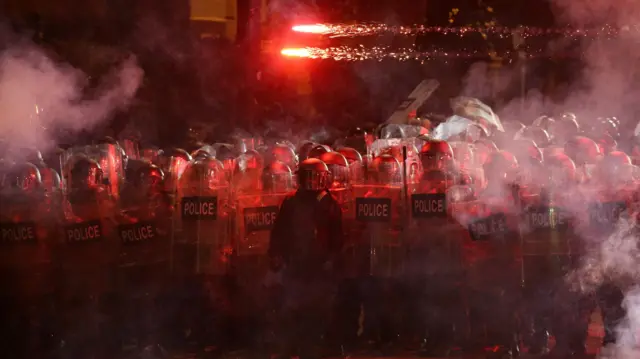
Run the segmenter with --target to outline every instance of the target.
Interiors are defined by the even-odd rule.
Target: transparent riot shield
[[[206,144],[202,146],[197,150],[194,152],[201,151],[202,151],[207,154],[211,156],[211,157],[215,157],[216,156],[216,152],[215,148],[211,145]],[[193,154],[192,157],[194,157]]]
[[[237,238],[235,245],[237,256],[266,256],[269,243],[269,236],[281,204],[288,193],[257,193],[254,195],[240,195],[235,199],[237,212],[235,227]]]
[[[256,150],[256,148],[259,144],[259,140],[256,138],[246,137],[236,138],[236,145],[235,147],[240,154],[242,154],[248,151],[252,150]]]
[[[403,271],[403,261],[404,251],[401,234],[403,227],[403,214],[405,209],[402,186],[396,185],[371,185],[353,185],[353,191],[354,203],[351,214],[347,218],[350,223],[350,217],[354,218],[348,233],[356,242],[351,250],[356,257],[353,262],[363,274],[383,278],[400,276]]]
[[[483,271],[479,268],[493,268],[497,278],[515,273],[520,273],[521,257],[522,252],[519,228],[520,211],[513,204],[507,203],[500,198],[496,199],[481,195],[480,199],[461,204],[465,213],[457,216],[462,220],[468,231],[467,243],[463,243],[464,248],[465,263],[468,267],[468,272],[474,279],[493,281],[487,269]],[[496,263],[502,263],[503,270],[496,268]],[[504,272],[505,268],[511,268],[510,273]],[[476,274],[480,277],[475,278]]]
[[[405,130],[405,126],[397,124],[384,124],[379,126],[377,130],[377,134],[379,139],[401,139],[407,137]]]
[[[181,185],[180,181],[183,174],[193,161],[190,156],[186,151],[179,149],[170,149],[163,152],[158,161],[159,162],[159,166],[163,171],[165,176],[164,179],[165,191],[171,195],[174,199],[180,196]]]
[[[37,340],[38,331],[44,327],[41,319],[53,314],[51,300],[55,291],[53,276],[52,242],[56,237],[56,219],[41,191],[27,192],[15,187],[3,188],[0,195],[0,313],[3,319],[0,326],[6,334],[2,348],[13,354],[24,353],[25,357],[34,356],[44,349],[42,341]],[[7,350],[9,346],[13,346],[12,350]]]
[[[561,193],[544,188],[538,191],[526,191],[521,194],[521,207],[522,271],[524,310],[521,320],[526,323],[524,337],[527,346],[536,350],[545,350],[549,345],[548,332],[553,329],[557,345],[563,349],[571,344],[571,330],[563,330],[576,308],[572,308],[570,297],[574,297],[573,288],[567,285],[567,276],[572,270],[572,242],[576,239],[573,232],[572,217],[564,197],[568,193]],[[566,192],[573,191],[567,187]]]
[[[84,146],[80,147],[73,147],[65,150],[61,152],[59,157],[60,161],[61,175],[61,187],[65,193],[71,188],[71,170],[76,160],[81,157],[86,156],[86,151]]]
[[[128,188],[133,189],[125,202],[122,197],[115,234],[120,243],[116,274],[116,290],[121,301],[122,322],[118,324],[125,341],[139,341],[157,337],[159,325],[170,314],[156,305],[169,288],[169,277],[170,241],[172,214],[171,204],[165,193],[157,190],[162,184],[156,184],[156,189],[141,183],[127,183]]]
[[[142,159],[154,164],[158,165],[158,160],[162,153],[162,152],[163,151],[158,148],[154,147],[145,147],[147,148],[143,148],[140,152],[140,159]]]
[[[351,211],[344,217],[344,225],[348,240],[345,247],[345,273],[348,279],[354,278],[360,289],[362,297],[362,306],[366,321],[364,325],[367,331],[382,329],[371,321],[381,317],[388,323],[385,329],[396,336],[401,330],[405,301],[398,290],[402,283],[402,277],[405,272],[406,249],[402,233],[405,225],[403,189],[401,185],[387,185],[365,184],[363,185],[353,185],[353,205],[349,206],[349,201],[341,205],[350,207]]]
[[[567,203],[559,193],[548,193],[546,190],[541,193],[529,194],[521,197],[522,209],[522,222],[521,226],[522,246],[523,256],[525,259],[539,257],[550,259],[556,257],[563,257],[568,258],[571,253],[570,242],[571,236],[571,227],[572,217],[569,210],[565,207]]]
[[[282,202],[289,193],[284,192],[276,193],[258,192],[254,194],[241,194],[235,197],[235,221],[234,226],[235,238],[234,242],[235,254],[234,271],[243,288],[255,299],[259,296],[260,284],[267,273],[270,265],[268,254],[270,235]]]
[[[176,207],[172,251],[172,267],[174,271],[189,276],[195,275],[216,276],[221,276],[227,273],[230,257],[232,253],[230,224],[232,218],[230,208],[230,189],[220,162],[216,160],[201,160],[190,163],[180,179]]]
[[[611,235],[615,231],[619,221],[625,216],[629,205],[630,199],[628,195],[622,191],[618,190],[608,190],[597,189],[591,193],[591,202],[586,204],[586,215],[583,220],[587,231],[586,236],[593,239],[605,237]],[[600,250],[597,248],[590,248],[593,250]]]
[[[469,322],[468,340],[480,340],[481,345],[495,345],[498,351],[510,351],[517,350],[518,317],[522,304],[522,267],[521,242],[519,230],[519,213],[507,199],[487,194],[478,194],[479,200],[456,203],[456,217],[466,229],[466,235],[462,240],[462,256],[464,268],[464,284]],[[486,328],[491,328],[490,336],[486,336]]]
[[[353,189],[351,185],[345,187],[331,188],[330,192],[334,197],[336,199],[342,210],[344,220],[345,219],[349,219],[354,216],[351,215],[356,213],[353,208],[355,204],[354,201],[354,194]]]
[[[466,228],[460,224],[453,214],[455,204],[469,198],[473,195],[473,190],[469,186],[455,185],[454,176],[442,172],[443,178],[424,179],[423,181],[409,185],[409,211],[410,221],[405,237],[409,255],[419,257],[414,259],[414,265],[409,269],[419,275],[433,276],[437,273],[443,277],[459,274],[461,263],[460,253],[461,249],[461,242],[465,235]]]
[[[466,228],[458,222],[454,214],[454,208],[462,199],[467,199],[473,195],[473,190],[467,186],[455,185],[455,176],[439,171],[434,171],[424,176],[421,182],[409,185],[409,209],[408,213],[410,220],[403,236],[406,249],[404,284],[411,294],[407,297],[406,311],[408,319],[407,325],[412,337],[423,338],[427,332],[425,347],[436,350],[444,348],[449,350],[460,345],[464,340],[467,321],[463,309],[466,299],[464,293],[464,268],[461,256],[462,242],[466,235]]]
[[[109,190],[109,193],[116,198],[118,198],[120,193],[121,188],[124,181],[125,159],[123,156],[123,151],[118,144],[101,144],[97,145],[87,146],[85,149],[89,158],[95,160],[100,166],[102,170],[105,183]]]
[[[107,335],[98,328],[105,328],[104,318],[113,318],[112,307],[106,305],[115,291],[114,271],[118,258],[120,243],[114,235],[115,223],[115,206],[106,188],[100,186],[92,188],[73,188],[65,194],[60,234],[56,243],[54,259],[56,267],[57,306],[63,315],[61,319],[63,338],[69,344],[69,348],[79,348],[85,343]]]
[[[139,147],[139,143],[135,140],[131,139],[125,139],[122,141],[123,145],[123,149],[126,155],[129,159],[137,160],[141,158],[140,153]]]
[[[374,156],[378,156],[384,151],[389,148],[396,148],[401,152],[403,147],[407,147],[407,158],[414,158],[419,160],[419,150],[418,145],[420,144],[420,140],[416,138],[390,138],[388,139],[379,139],[374,141],[368,148],[368,153]]]
[[[108,144],[74,147],[63,152],[60,157],[62,172],[62,180],[65,191],[73,186],[70,176],[75,160],[81,157],[85,157],[95,161],[100,165],[102,171],[102,175],[110,194],[115,197],[119,196],[120,189],[124,180],[124,159],[122,156],[122,151],[118,145]]]
[[[264,166],[264,161],[261,155],[257,151],[249,150],[239,156],[235,161],[235,167],[231,181],[233,196],[249,195],[258,193],[261,191],[262,185],[261,177]]]
[[[224,143],[216,143],[212,146],[215,150],[216,155],[216,159],[222,162],[227,180],[230,182],[233,176],[233,173],[236,167],[236,152],[233,145]]]
[[[410,138],[414,138],[418,137],[423,134],[424,130],[425,130],[424,127],[416,125],[403,124],[399,126],[401,126],[405,135],[405,137]]]
[[[131,198],[120,201],[120,210],[117,220],[116,234],[121,244],[120,248],[119,265],[125,272],[131,271],[137,274],[129,276],[132,292],[135,287],[139,289],[145,288],[151,281],[160,282],[149,277],[164,277],[168,274],[170,246],[169,238],[171,229],[172,211],[170,200],[165,193],[155,188],[151,188],[140,183],[128,183]],[[142,282],[148,283],[144,285],[139,285]],[[156,184],[158,187],[162,184]]]
[[[52,268],[52,243],[56,235],[56,218],[44,197],[44,193],[27,193],[17,190],[12,192],[4,191],[0,196],[0,231],[1,235],[0,258],[0,287],[5,296],[9,296],[21,300],[31,302],[44,299],[45,296],[53,294]]]
[[[419,149],[416,145],[419,141],[415,138],[405,138],[401,139],[394,138],[390,139],[379,139],[373,142],[371,146],[368,147],[368,153],[374,158],[383,154],[389,154],[394,157],[402,164],[404,160],[404,152],[406,147],[406,159],[405,163],[407,170],[407,180],[410,182],[417,180],[421,171],[421,165]]]

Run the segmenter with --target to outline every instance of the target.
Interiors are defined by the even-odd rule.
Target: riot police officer
[[[104,185],[102,168],[97,162],[79,154],[68,161],[69,174],[64,209],[63,232],[56,249],[55,258],[58,278],[58,305],[64,311],[63,330],[64,340],[70,344],[65,348],[77,355],[86,355],[87,351],[99,351],[101,355],[111,355],[110,351],[116,349],[113,335],[107,337],[102,330],[109,327],[110,321],[113,317],[113,271],[119,249],[119,243],[112,238],[115,221],[113,199]]]
[[[299,189],[295,194],[285,199],[281,206],[270,238],[269,253],[274,270],[282,270],[286,299],[286,311],[285,318],[287,331],[284,346],[285,354],[296,353],[302,358],[316,356],[321,337],[325,334],[326,322],[329,315],[333,284],[331,269],[342,248],[343,240],[341,210],[337,202],[328,191],[330,176],[327,165],[320,160],[311,158],[302,162],[298,171]]]
[[[518,231],[517,186],[513,184],[519,169],[519,165],[514,155],[504,150],[492,154],[484,165],[484,171],[487,181],[487,187],[477,195],[477,200],[469,205],[466,222],[469,234],[463,245],[463,256],[466,267],[467,281],[470,295],[469,306],[472,344],[483,346],[489,345],[496,348],[492,354],[502,358],[510,358],[518,355],[516,310],[519,304],[521,261],[521,244]]]
[[[122,303],[119,327],[123,342],[136,341],[139,345],[139,349],[146,349],[156,346],[164,313],[155,305],[162,297],[166,288],[166,282],[169,271],[169,238],[172,210],[171,203],[162,187],[164,174],[159,167],[144,161],[134,169],[132,174],[128,179],[134,195],[120,198],[121,210],[118,220],[117,235],[121,244],[118,258],[117,279],[117,290]]]
[[[44,345],[42,333],[45,316],[49,312],[50,297],[53,293],[51,250],[51,241],[55,235],[50,208],[44,198],[40,173],[37,167],[30,163],[21,163],[13,166],[8,172],[4,181],[6,186],[0,195],[0,223],[2,247],[0,251],[0,287],[3,318],[2,335],[2,349],[9,357],[22,358],[43,355]]]

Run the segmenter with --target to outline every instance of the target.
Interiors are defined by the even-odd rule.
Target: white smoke
[[[573,28],[585,28],[598,31],[600,36],[590,38],[572,39],[561,38],[552,42],[547,51],[560,55],[578,43],[581,71],[573,83],[557,84],[564,89],[563,98],[546,98],[541,89],[528,90],[525,95],[505,104],[498,104],[496,110],[503,121],[519,121],[529,123],[538,116],[546,113],[575,112],[582,127],[589,127],[598,116],[616,116],[629,126],[634,126],[635,115],[640,109],[637,100],[640,96],[639,68],[640,60],[640,33],[636,25],[640,19],[640,2],[629,0],[612,1],[608,0],[551,0],[558,27],[567,25]],[[640,289],[631,285],[640,284],[640,251],[637,244],[636,215],[631,209],[629,218],[620,220],[615,232],[607,238],[596,238],[583,227],[590,220],[585,217],[585,203],[602,201],[598,192],[580,193],[574,204],[567,208],[579,221],[578,233],[589,248],[580,268],[570,275],[567,282],[582,291],[591,293],[604,283],[614,283],[626,291],[625,307],[628,315],[618,329],[618,345],[615,358],[627,359],[640,357],[634,350],[638,347],[640,328]],[[474,64],[463,81],[464,88],[463,93],[475,97],[501,98],[500,92],[504,90],[517,91],[521,78],[521,64],[516,63],[500,71],[488,71],[487,64]],[[614,36],[605,36],[609,30]]]
[[[637,65],[640,61],[639,32],[636,25],[640,17],[640,3],[629,0],[612,2],[604,0],[575,1],[569,0],[552,0],[557,23],[561,26],[568,25],[573,28],[587,28],[599,32],[601,36],[594,38],[569,39],[561,38],[550,43],[547,53],[552,53],[561,58],[577,41],[580,45],[576,55],[580,55],[583,68],[578,79],[571,84],[556,84],[557,89],[568,86],[564,99],[553,99],[543,97],[540,89],[528,89],[524,97],[505,104],[498,104],[496,111],[505,121],[516,120],[527,123],[543,113],[558,113],[564,111],[572,111],[577,113],[583,123],[599,116],[618,116],[624,120],[633,118],[637,110],[636,100],[640,94]],[[463,94],[480,98],[502,98],[505,91],[517,91],[520,98],[521,64],[517,61],[498,70],[490,70],[485,62],[472,65],[463,81]],[[606,36],[607,32],[616,33],[622,31],[621,36]],[[538,71],[525,63],[526,72]]]
[[[141,84],[143,74],[134,57],[126,58],[122,63],[101,79],[98,86],[89,88],[89,79],[86,74],[68,64],[55,61],[42,49],[31,43],[22,40],[10,43],[4,51],[0,52],[0,135],[14,156],[20,156],[20,151],[27,148],[47,151],[54,147],[53,131],[68,130],[75,132],[91,129],[107,120],[117,111],[125,109],[130,103]]]
[[[616,357],[622,359],[640,358],[640,345],[640,287],[635,286],[627,292],[623,306],[627,313],[625,320],[618,326],[618,341],[616,351]]]
[[[587,245],[593,245],[591,254],[586,257],[580,267],[568,277],[568,282],[583,292],[594,292],[604,281],[612,281],[616,283],[627,283],[635,278],[640,278],[640,250],[638,246],[635,213],[624,214],[617,224],[614,233],[601,242],[587,243]],[[578,232],[586,233],[587,229],[578,227]],[[579,208],[571,208],[572,212],[577,212]]]
[[[501,70],[501,71],[492,70],[487,62],[480,62],[472,64],[463,80],[463,90],[461,95],[483,99],[492,98],[506,90],[514,80],[514,74],[510,71]]]
[[[633,120],[637,107],[637,99],[640,94],[640,88],[637,84],[638,68],[640,61],[640,49],[637,45],[640,38],[640,33],[631,31],[610,39],[603,37],[595,41],[585,42],[583,46],[583,60],[585,68],[582,74],[582,89],[569,94],[563,105],[569,110],[578,108],[586,121],[600,115],[616,115],[621,117],[624,122]],[[637,288],[628,289],[640,281],[640,253],[637,242],[636,213],[630,210],[629,219],[621,219],[614,234],[601,240],[600,249],[587,258],[581,270],[586,274],[583,278],[589,278],[595,286],[604,281],[610,281],[622,287],[625,292],[625,307],[627,315],[624,321],[618,328],[618,339],[615,357],[622,359],[637,358],[638,336],[640,325],[640,297]],[[558,19],[575,27],[596,27],[604,29],[609,27],[615,32],[633,27],[640,19],[640,2],[629,0],[622,0],[613,2],[605,0],[593,0],[580,2],[565,0],[555,0]]]

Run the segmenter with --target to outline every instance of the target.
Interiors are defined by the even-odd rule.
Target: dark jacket
[[[299,190],[293,195],[285,199],[282,204],[271,234],[269,249],[270,258],[282,259],[290,272],[303,276],[312,275],[322,272],[325,262],[334,260],[336,256],[342,250],[343,242],[342,213],[339,204],[326,189],[320,192]]]

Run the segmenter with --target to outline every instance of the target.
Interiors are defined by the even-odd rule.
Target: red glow
[[[311,57],[311,51],[305,48],[285,48],[280,51],[283,56],[292,57],[308,58]]]
[[[297,32],[315,34],[326,34],[332,32],[331,28],[329,26],[321,24],[313,24],[311,25],[297,25],[292,27],[292,31]]]

